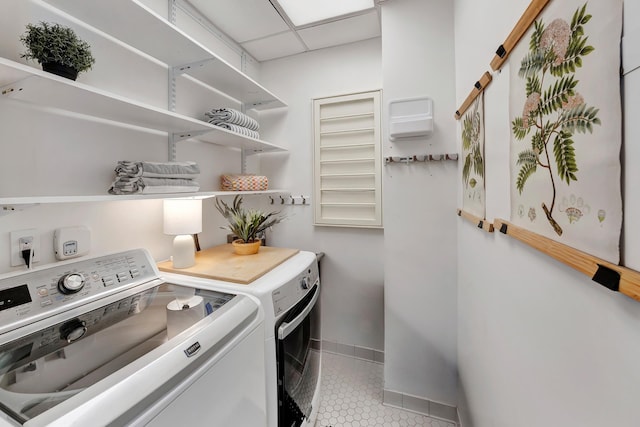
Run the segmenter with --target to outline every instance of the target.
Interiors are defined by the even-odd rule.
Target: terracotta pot
[[[249,255],[258,253],[261,244],[261,240],[259,239],[253,242],[245,243],[240,239],[237,239],[232,242],[233,249],[235,254],[242,255]]]

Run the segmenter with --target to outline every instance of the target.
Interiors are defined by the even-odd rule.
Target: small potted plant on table
[[[228,226],[220,227],[230,231],[239,238],[232,242],[235,253],[241,255],[248,255],[258,253],[261,241],[258,237],[262,232],[276,224],[280,223],[284,218],[276,212],[265,213],[259,210],[251,209],[247,210],[242,207],[242,196],[236,195],[231,206],[218,198],[215,199],[216,208],[228,222]]]
[[[43,70],[74,80],[77,78],[78,73],[83,72],[91,68],[95,61],[91,53],[89,44],[79,39],[71,28],[55,23],[41,22],[35,25],[31,24],[26,25],[27,31],[19,38],[27,50],[20,56],[29,60],[36,59],[42,66]]]

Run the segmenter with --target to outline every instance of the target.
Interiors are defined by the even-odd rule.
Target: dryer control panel
[[[294,278],[272,292],[272,296],[274,309],[274,315],[278,317],[287,311],[299,301],[312,289],[314,285],[319,284],[318,262],[314,259],[312,263]]]
[[[49,267],[26,272],[0,279],[0,334],[16,327],[25,320],[46,315],[75,306],[112,293],[126,286],[132,286],[152,280],[157,277],[153,261],[145,250],[133,250],[121,253],[67,263],[55,264]]]

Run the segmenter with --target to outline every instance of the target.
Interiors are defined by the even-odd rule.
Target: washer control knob
[[[81,274],[77,273],[71,273],[63,276],[59,279],[58,284],[58,290],[63,294],[70,294],[78,292],[84,287],[85,282],[84,278]]]
[[[78,319],[73,319],[66,323],[60,327],[60,338],[70,343],[71,343],[79,339],[84,336],[87,331],[86,324]]]
[[[300,281],[300,287],[305,290],[309,289],[309,278],[305,276],[306,277],[302,277],[302,278]]]

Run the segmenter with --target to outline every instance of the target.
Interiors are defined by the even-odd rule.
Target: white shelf
[[[182,68],[191,64],[184,72],[210,86],[218,89],[229,96],[245,104],[246,108],[253,108],[260,110],[287,106],[284,102],[265,88],[159,15],[136,0],[46,0],[51,5],[122,41],[127,44],[173,67]]]
[[[290,191],[280,190],[265,190],[263,191],[224,191],[181,193],[149,194],[107,195],[64,196],[42,196],[14,197],[0,198],[0,216],[42,204],[76,203],[97,202],[107,202],[132,200],[186,198],[206,199],[218,196],[249,195],[286,194],[290,194]]]
[[[0,58],[0,95],[5,98],[70,112],[81,115],[95,117],[135,126],[176,134],[185,138],[194,137],[206,142],[231,147],[243,148],[256,152],[287,151],[283,148],[267,142],[241,135],[196,119],[139,102],[39,70],[4,58]]]
[[[196,136],[197,139],[214,144],[245,149],[256,153],[279,152],[287,151],[287,149],[283,147],[264,141],[256,139],[236,133],[226,129],[222,128],[203,122],[209,129],[208,132],[200,136]]]

